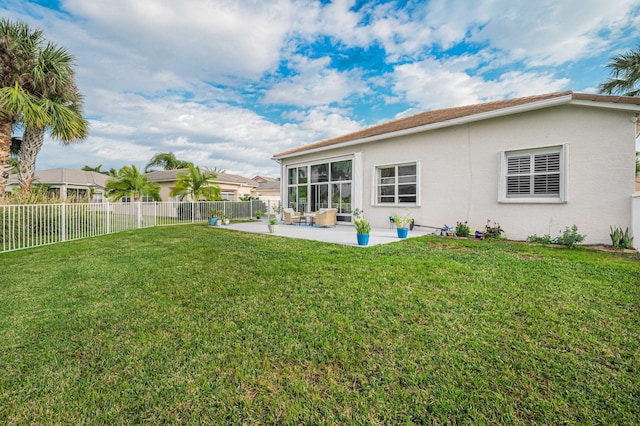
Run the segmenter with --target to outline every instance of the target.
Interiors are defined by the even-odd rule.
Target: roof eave
[[[460,125],[524,112],[556,106],[569,103],[572,99],[572,94],[539,101],[496,110],[466,116],[444,121],[382,134],[369,137],[296,152],[288,154],[272,156],[272,159],[279,160],[336,149],[397,137],[405,136],[432,130]],[[592,101],[589,105],[594,106]],[[581,101],[573,101],[574,102],[583,102]]]

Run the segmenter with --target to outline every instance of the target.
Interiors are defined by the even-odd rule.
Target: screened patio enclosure
[[[341,222],[352,222],[352,180],[353,160],[349,159],[342,160],[332,161],[314,164],[298,165],[287,168],[287,196],[286,205],[299,212],[306,212],[317,211],[324,208],[337,208],[337,220]]]

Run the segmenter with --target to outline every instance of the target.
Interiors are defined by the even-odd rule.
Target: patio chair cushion
[[[337,209],[320,209],[318,213],[316,214],[315,219],[315,224],[318,226],[336,226],[337,218]]]
[[[300,221],[300,215],[291,208],[285,208],[283,209],[284,217],[284,223],[299,223]]]

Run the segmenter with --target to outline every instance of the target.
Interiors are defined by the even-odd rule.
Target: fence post
[[[140,201],[136,203],[137,205],[136,212],[137,210],[137,217],[136,219],[137,223],[137,227],[138,229],[142,228],[142,217],[141,204],[142,204]]]
[[[195,223],[195,209],[197,206],[193,200],[191,203],[192,204],[191,213],[191,219],[192,223]]]
[[[62,242],[66,241],[67,233],[67,228],[66,230],[67,225],[66,216],[66,203],[62,202],[64,203],[61,203],[61,235],[60,237]]]
[[[110,220],[111,222],[111,206],[109,202],[107,200],[106,207],[106,233],[109,234],[111,233]]]

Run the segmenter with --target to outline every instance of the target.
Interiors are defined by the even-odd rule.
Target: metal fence
[[[247,219],[254,217],[257,211],[268,213],[274,211],[272,204],[257,200],[241,202],[221,201],[209,202],[93,203],[63,204],[0,205],[1,252],[5,252],[102,235],[140,228],[207,222],[209,217],[227,217],[232,220]]]

